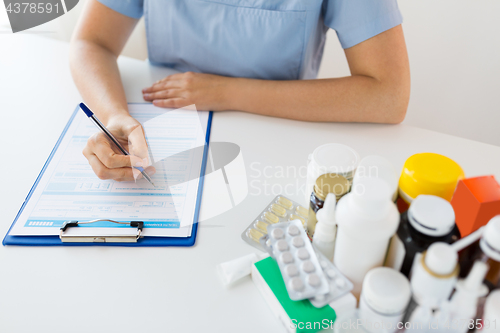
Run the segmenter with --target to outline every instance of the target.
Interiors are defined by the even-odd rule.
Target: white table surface
[[[241,146],[250,184],[248,197],[232,210],[200,224],[196,245],[190,248],[54,247],[0,247],[0,332],[248,332],[278,332],[285,330],[273,316],[249,277],[227,290],[220,283],[215,268],[217,264],[249,253],[255,250],[240,239],[240,234],[277,192],[272,192],[290,183],[288,197],[303,202],[303,192],[297,188],[305,184],[304,168],[308,154],[318,145],[329,142],[344,143],[356,149],[361,155],[378,154],[390,159],[400,170],[406,158],[415,153],[430,151],[443,154],[457,161],[469,176],[493,174],[500,180],[500,147],[485,144],[404,125],[309,123],[259,116],[237,112],[214,113],[211,141],[229,141]],[[0,199],[0,236],[5,235],[69,117],[80,99],[68,70],[68,44],[25,34],[0,34],[0,136],[2,145]],[[169,73],[166,69],[152,68],[143,62],[122,57],[120,66],[129,102],[141,102],[140,89]],[[291,168],[301,169],[303,174],[295,175]],[[264,171],[271,177],[259,176],[257,170]],[[205,187],[204,196],[211,193],[210,187]],[[263,193],[265,182],[269,192]]]

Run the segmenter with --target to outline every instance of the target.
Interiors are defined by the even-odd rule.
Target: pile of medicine
[[[307,208],[284,196],[277,196],[241,235],[250,244],[269,253],[271,257],[255,262],[252,267],[252,279],[289,332],[314,332],[326,329],[342,332],[388,333],[402,331],[467,333],[475,331],[487,333],[500,332],[500,186],[493,176],[467,178],[459,165],[447,157],[432,153],[415,154],[406,160],[402,172],[398,174],[390,162],[381,156],[368,156],[362,159],[352,148],[339,144],[329,144],[318,147],[309,158],[307,184]]]

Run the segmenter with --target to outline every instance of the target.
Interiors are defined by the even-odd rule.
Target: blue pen
[[[124,155],[129,156],[130,154],[119,142],[112,134],[99,120],[94,114],[84,103],[80,103],[79,105],[82,110],[95,125],[107,136],[109,140],[115,144],[115,145]],[[151,185],[155,186],[151,179],[147,174],[142,167],[132,167],[140,171],[143,176]]]

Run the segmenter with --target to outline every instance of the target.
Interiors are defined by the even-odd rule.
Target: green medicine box
[[[316,332],[333,327],[336,318],[336,314],[331,306],[327,305],[321,308],[316,308],[311,304],[309,300],[295,301],[290,299],[279,268],[275,260],[270,257],[255,263],[252,267],[252,279],[272,310],[274,314],[282,323],[289,332]]]

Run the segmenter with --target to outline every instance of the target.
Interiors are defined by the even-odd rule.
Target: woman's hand
[[[120,115],[108,120],[107,129],[117,138],[120,143],[131,155],[127,156],[123,155],[107,138],[102,132],[97,133],[89,138],[83,152],[96,175],[101,179],[112,179],[118,181],[129,181],[142,178],[142,176],[139,170],[131,168],[133,166],[144,167],[148,175],[153,175],[156,171],[154,167],[149,165],[148,150],[142,127],[140,123],[129,115]]]
[[[152,85],[151,87],[143,89],[143,96],[145,101],[150,101],[156,106],[168,108],[180,108],[185,106],[194,104],[198,110],[208,110],[217,111],[226,110],[228,95],[227,90],[233,78],[215,75],[190,72],[185,72],[168,76]]]

